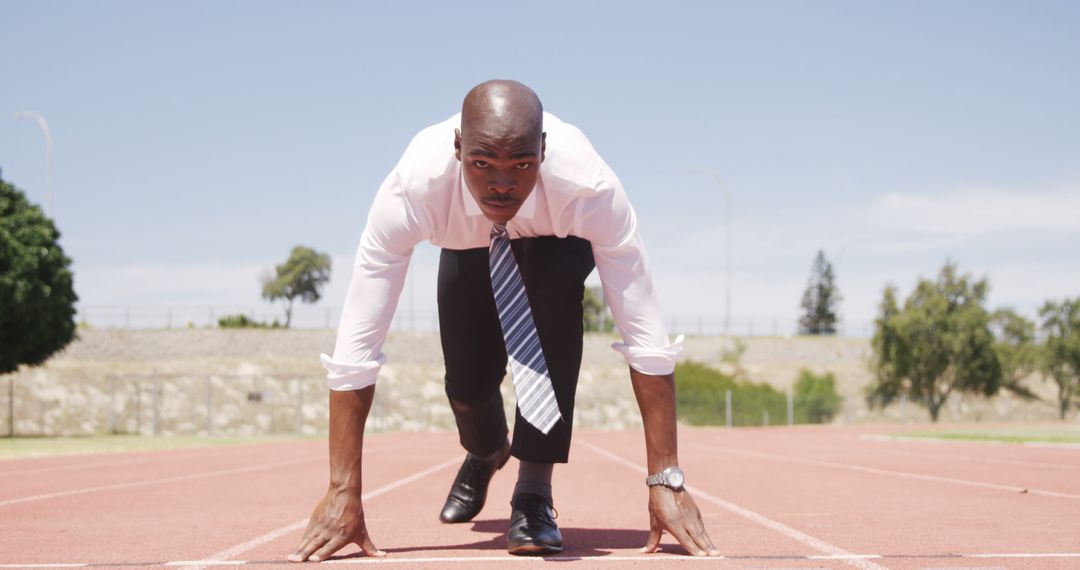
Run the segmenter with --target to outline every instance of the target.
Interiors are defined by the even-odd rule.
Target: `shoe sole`
[[[532,544],[527,544],[514,547],[508,547],[508,554],[524,556],[538,556],[561,553],[564,550],[562,546],[555,547],[551,546]]]

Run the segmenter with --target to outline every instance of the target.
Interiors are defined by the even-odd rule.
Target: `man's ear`
[[[457,160],[461,161],[461,147],[462,135],[460,129],[455,129],[455,138],[454,140],[455,156]]]
[[[546,132],[542,133],[541,156],[540,161],[543,162],[546,154]]]

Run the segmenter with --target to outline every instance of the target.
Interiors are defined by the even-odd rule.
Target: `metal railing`
[[[270,324],[274,322],[284,323],[283,311],[279,307],[261,306],[196,306],[186,305],[164,306],[106,306],[91,305],[78,307],[77,322],[96,328],[138,329],[157,328],[216,328],[220,318],[232,315],[242,315],[253,321]],[[718,316],[697,315],[693,316],[674,315],[665,320],[670,333],[703,336],[715,336],[728,335],[745,337],[762,336],[793,336],[799,333],[798,319],[788,317],[733,317],[728,319]],[[292,328],[331,329],[336,328],[340,315],[340,307],[320,307],[298,306],[293,309]],[[433,332],[439,330],[437,311],[398,309],[390,330],[416,332]],[[866,320],[845,320],[838,323],[836,336],[867,338],[873,334],[873,322]]]

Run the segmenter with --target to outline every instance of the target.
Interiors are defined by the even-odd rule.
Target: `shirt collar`
[[[515,215],[514,219],[533,219],[535,212],[535,206],[537,193],[542,190],[542,184],[538,176],[537,183],[533,190],[524,201],[518,211]],[[467,216],[482,216],[483,213],[479,205],[468,188],[462,174],[459,173],[459,178],[460,186],[463,197],[464,210]]]

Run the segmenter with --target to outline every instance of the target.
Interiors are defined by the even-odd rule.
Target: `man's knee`
[[[503,374],[501,372],[498,376],[492,377],[473,376],[467,380],[454,380],[448,375],[445,382],[445,392],[454,410],[467,413],[476,409],[481,409],[495,405],[502,406],[501,392],[499,388]]]

